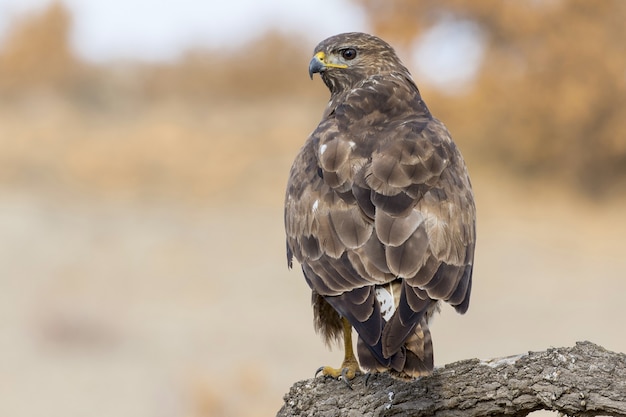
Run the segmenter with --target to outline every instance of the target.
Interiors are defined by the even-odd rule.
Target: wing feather
[[[329,213],[333,228],[339,239],[346,248],[355,249],[363,245],[369,238],[373,230],[373,225],[365,217],[357,206],[354,205],[350,206],[343,205],[330,208]]]
[[[385,249],[387,264],[391,272],[396,276],[404,278],[409,278],[415,276],[424,262],[424,258],[428,245],[428,238],[424,227],[418,227],[408,239],[400,245],[396,246],[386,246]]]
[[[420,211],[412,210],[408,215],[401,217],[391,216],[382,210],[378,210],[375,216],[375,224],[376,234],[381,243],[385,245],[396,247],[401,245],[408,240],[423,223],[424,219]]]

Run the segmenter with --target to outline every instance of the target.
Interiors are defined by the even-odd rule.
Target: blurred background
[[[490,358],[589,340],[615,351],[625,351],[626,281],[626,2],[619,0],[468,1],[456,0],[356,0],[303,2],[235,0],[229,2],[64,0],[0,0],[0,414],[14,416],[274,416],[292,382],[311,377],[318,366],[340,364],[341,349],[328,350],[313,331],[309,291],[298,268],[286,269],[282,215],[284,186],[292,159],[320,118],[329,94],[320,79],[308,80],[307,67],[314,45],[329,35],[352,30],[369,31],[389,41],[410,69],[433,113],[445,122],[466,157],[475,189],[478,211],[478,239],[472,307],[464,317],[446,307],[432,326],[436,365],[467,358]]]

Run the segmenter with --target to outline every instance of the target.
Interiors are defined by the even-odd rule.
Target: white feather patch
[[[320,153],[321,156],[324,152],[325,152],[327,148],[327,144],[322,144],[319,149]]]
[[[380,305],[382,315],[385,320],[389,321],[396,309],[394,298],[387,288],[379,286],[377,286],[375,290],[376,297]]]
[[[319,204],[319,200],[317,199],[313,202],[312,209],[311,208],[312,213],[315,213],[317,210]]]

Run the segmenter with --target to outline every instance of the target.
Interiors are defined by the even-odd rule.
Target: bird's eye
[[[355,58],[357,54],[356,50],[352,48],[345,48],[347,49],[342,49],[340,52],[342,57],[346,60],[351,60]]]

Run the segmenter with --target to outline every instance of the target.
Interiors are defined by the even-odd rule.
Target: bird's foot
[[[335,379],[342,380],[348,387],[348,388],[352,389],[350,381],[362,373],[356,359],[352,358],[344,360],[340,368],[334,368],[327,366],[320,367],[316,372],[315,375],[316,376],[321,372],[323,376],[331,377]]]

